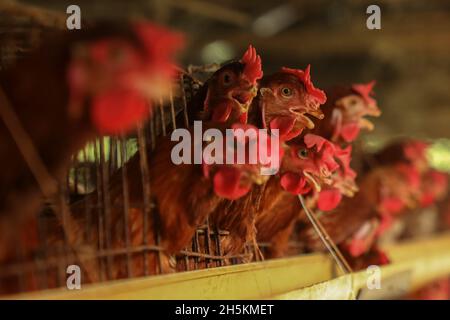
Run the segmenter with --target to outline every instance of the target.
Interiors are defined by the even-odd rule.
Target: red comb
[[[335,151],[335,147],[333,143],[326,139],[318,135],[317,135],[309,133],[305,135],[304,140],[305,143],[308,148],[312,148],[312,147],[316,146],[318,152],[325,148],[329,149],[334,155]]]
[[[328,140],[320,136],[313,134],[307,133],[304,138],[304,141],[307,147],[310,148],[316,146],[318,152],[323,151],[321,156],[322,160],[327,166],[329,171],[334,171],[339,168],[339,164],[335,161],[334,157],[336,152],[334,144]]]
[[[175,70],[174,65],[172,62],[173,56],[177,50],[181,49],[184,45],[184,38],[182,34],[170,31],[160,26],[147,22],[139,22],[134,24],[134,29],[137,35],[142,42],[147,54],[147,59],[153,65],[151,66],[160,72],[167,74],[172,74]]]
[[[250,44],[240,61],[242,63],[245,65],[243,73],[250,83],[255,84],[257,80],[262,78],[263,75],[261,59],[259,55],[257,55],[255,48]]]
[[[119,65],[105,66],[99,71],[111,73],[105,75],[106,83],[92,98],[91,114],[93,123],[98,131],[104,134],[113,134],[122,133],[133,128],[137,122],[145,120],[150,114],[148,99],[148,91],[144,89],[141,80],[163,80],[168,83],[175,70],[173,62],[173,53],[183,45],[183,39],[181,35],[150,23],[141,22],[132,24],[133,30],[137,37],[139,46],[119,37],[114,37],[99,39],[88,45],[91,61],[86,62],[84,58],[75,57],[69,66],[67,77],[70,93],[70,105],[80,105],[89,94],[89,87],[95,79],[90,79],[90,73],[86,71],[92,65],[96,66],[108,63],[111,55],[111,49],[118,47],[126,51],[126,62]]]
[[[352,146],[348,146],[347,148],[343,149],[341,148],[337,145],[335,145],[335,155],[336,159],[338,159],[341,164],[342,171],[345,173],[343,174],[352,178],[355,178],[357,174],[356,173],[350,166],[351,160]]]
[[[100,134],[116,134],[126,132],[135,126],[137,122],[143,119],[149,115],[151,109],[147,100],[135,90],[130,90],[125,89],[121,90],[111,90],[99,95],[95,96],[92,102],[91,114],[91,118]]]
[[[366,84],[356,84],[352,85],[352,90],[354,91],[362,97],[366,104],[371,104],[375,103],[375,100],[369,95],[373,94],[373,88],[376,83],[374,80]]]
[[[310,95],[317,99],[320,104],[324,104],[326,101],[326,96],[325,92],[317,88],[315,88],[311,80],[310,73],[310,65],[308,65],[304,71],[300,69],[293,69],[285,67],[282,67],[281,71],[287,73],[294,75],[299,78],[302,83],[304,84],[307,91]]]
[[[309,133],[305,135],[304,140],[305,143],[308,148],[313,148],[311,147],[316,146],[318,151],[322,151],[321,150],[325,144],[329,143],[332,144],[329,141],[322,137],[314,134]]]

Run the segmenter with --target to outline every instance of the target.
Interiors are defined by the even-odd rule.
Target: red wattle
[[[318,208],[319,210],[324,211],[330,211],[336,208],[339,204],[342,199],[342,195],[337,188],[330,188],[330,189],[326,189],[321,191],[319,194],[318,203],[317,202]]]
[[[378,260],[377,265],[385,265],[390,263],[390,260],[385,252],[380,250],[381,249],[375,249],[376,253],[378,257],[377,258]]]
[[[345,124],[342,126],[341,133],[342,138],[347,142],[351,142],[355,140],[358,136],[360,131],[360,128],[358,124],[356,123],[348,123],[350,124]]]
[[[214,108],[212,115],[212,119],[213,121],[222,122],[226,122],[228,119],[232,111],[232,107],[227,103],[222,103],[215,107]]]
[[[243,124],[246,124],[248,119],[248,113],[242,113],[239,118],[239,122]]]
[[[282,141],[286,141],[287,139],[291,137],[291,133],[294,128],[294,125],[296,120],[294,117],[280,116],[276,117],[272,120],[271,120],[269,125],[271,130],[276,129],[280,130],[279,131],[279,136]]]
[[[225,198],[229,200],[235,200],[245,195],[250,189],[251,185],[242,185],[241,182],[242,172],[236,168],[230,167],[220,167],[214,176],[213,181],[214,190],[217,195],[221,197]]]
[[[368,247],[367,242],[360,238],[353,238],[350,243],[346,246],[346,248],[349,254],[353,257],[358,257],[363,254],[368,250]]]
[[[378,236],[384,234],[392,225],[394,220],[392,216],[389,214],[382,214],[381,216],[380,223],[377,229],[376,234]]]
[[[295,195],[308,193],[311,189],[306,180],[301,176],[295,173],[290,172],[286,172],[288,173],[283,174],[281,178],[280,183],[283,189]]]

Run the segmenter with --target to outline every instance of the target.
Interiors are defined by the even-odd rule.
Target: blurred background
[[[67,6],[74,3],[80,6],[83,20],[111,19],[119,21],[132,17],[147,18],[181,31],[187,35],[188,45],[181,59],[183,66],[220,63],[240,56],[250,42],[254,45],[263,58],[264,71],[268,73],[283,66],[304,68],[310,62],[312,66],[312,78],[317,87],[326,88],[335,84],[365,82],[376,80],[376,97],[384,114],[375,121],[376,129],[371,133],[363,136],[365,147],[375,149],[398,136],[405,136],[432,140],[434,144],[430,154],[432,161],[439,169],[450,170],[450,0],[383,0],[375,2],[361,0],[266,1],[218,0],[135,0],[131,1],[111,0],[23,0],[22,2],[54,10],[55,17],[64,16]],[[1,13],[1,3],[6,4],[11,0],[0,0],[0,66],[6,66],[18,55],[25,53],[32,34],[23,32],[24,20],[13,15]],[[368,30],[366,26],[366,7],[372,3],[381,7],[381,30]],[[60,21],[42,17],[43,22],[50,27]],[[27,39],[20,39],[21,31]]]

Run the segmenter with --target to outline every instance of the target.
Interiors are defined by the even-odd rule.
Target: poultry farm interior
[[[279,298],[328,297],[302,288],[336,284],[375,266],[392,273],[395,288],[405,282],[397,268],[408,251],[416,263],[437,271],[404,290],[392,290],[384,296],[375,296],[363,286],[351,298],[450,299],[450,257],[444,255],[450,229],[450,161],[448,46],[450,6],[444,1],[433,0],[433,5],[417,1],[380,2],[383,28],[370,31],[366,25],[368,1],[266,1],[259,5],[234,1],[132,1],[128,2],[80,1],[82,30],[68,30],[66,9],[70,1],[35,0],[23,1],[6,0],[0,4],[0,150],[4,169],[0,175],[0,295],[6,297],[66,297],[68,266],[80,268],[82,288],[76,297],[103,297],[101,288],[122,281],[147,280],[149,293],[154,285],[170,285],[168,274],[182,282],[189,278],[194,288],[203,284],[189,276],[195,269],[206,277],[232,274],[233,270],[255,275],[299,265],[309,282],[274,291],[245,296],[217,294],[227,298]],[[315,266],[323,261],[329,276],[315,278]],[[242,163],[236,162],[235,150],[250,150]],[[141,296],[128,292],[121,297],[158,298],[153,293]],[[219,137],[232,138],[232,148]],[[429,258],[434,249],[442,258]],[[180,141],[187,142],[187,148],[180,149]],[[184,299],[198,297],[185,292]]]

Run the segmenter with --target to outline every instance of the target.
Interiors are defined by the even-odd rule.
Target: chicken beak
[[[305,125],[308,129],[313,129],[315,126],[314,122],[306,116],[304,115],[300,115],[300,117],[298,117],[299,122],[300,122]]]
[[[295,115],[297,121],[309,129],[313,129],[315,126],[314,122],[306,116],[304,114],[304,110],[302,110],[294,108],[290,108],[289,111]]]
[[[362,118],[359,120],[359,124],[360,128],[365,129],[369,131],[372,131],[374,128],[374,124],[370,121],[364,118]]]
[[[352,198],[354,196],[355,192],[352,191],[352,190],[344,188],[345,189],[341,190],[342,194],[347,197],[350,198]]]
[[[354,181],[344,181],[343,185],[342,192],[346,197],[353,197],[359,190],[358,186],[356,185]]]
[[[324,118],[324,116],[323,112],[319,109],[315,110],[314,110],[307,112],[311,115],[320,120]]]
[[[369,116],[378,117],[381,115],[381,111],[378,107],[376,103],[372,103],[374,104],[370,104],[367,109],[367,113]]]
[[[309,173],[305,171],[303,173],[305,177],[309,184],[313,186],[313,188],[316,192],[320,192],[321,191],[321,187],[314,177]]]
[[[324,176],[324,179],[327,179],[331,175],[329,170],[327,168],[323,167],[320,169],[320,173],[323,178]]]

